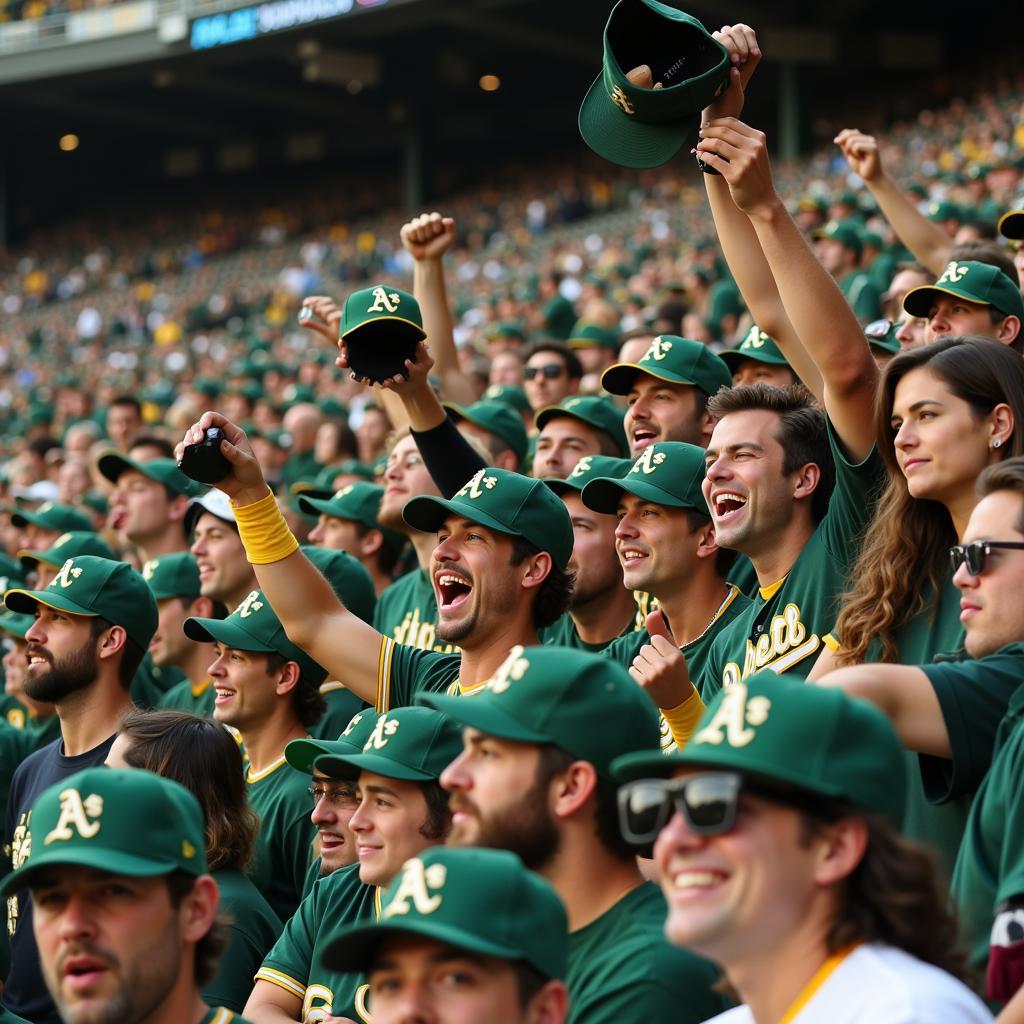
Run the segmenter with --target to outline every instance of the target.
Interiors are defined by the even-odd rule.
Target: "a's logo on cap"
[[[49,585],[48,589],[54,588],[56,583],[63,588],[70,587],[74,581],[81,577],[83,570],[81,567],[74,567],[72,559],[68,559],[61,568]]]
[[[255,590],[250,593],[238,607],[238,612],[241,618],[247,618],[264,607],[264,602],[259,600],[259,591]]]
[[[570,410],[574,408],[579,405],[582,400],[581,398],[573,398],[562,403],[562,408],[566,410]]]
[[[447,870],[444,864],[432,864],[427,868],[419,858],[412,858],[405,863],[400,884],[394,896],[382,913],[382,919],[405,915],[413,909],[420,915],[430,915],[442,905],[443,896],[437,892],[431,895],[431,890],[440,890],[445,886]]]
[[[613,103],[624,113],[628,115],[635,115],[635,107],[625,93],[621,86],[616,85],[611,92],[610,97]]]
[[[487,683],[486,688],[491,692],[500,694],[508,690],[512,683],[521,679],[529,668],[531,663],[523,656],[524,646],[515,644],[511,649],[506,659]]]
[[[936,282],[936,285],[946,283],[957,283],[970,272],[971,267],[960,264],[955,261],[951,261],[947,266],[943,273]]]
[[[637,473],[651,474],[655,472],[658,466],[662,464],[666,458],[666,453],[655,451],[655,446],[652,445],[647,447],[636,461],[630,471],[630,475]]]
[[[342,734],[342,736],[349,736],[363,718],[364,712],[359,712],[352,717]]]
[[[401,723],[397,720],[390,719],[384,713],[376,723],[374,728],[363,747],[364,751],[375,749],[383,749],[398,730]]]
[[[78,833],[80,837],[87,840],[92,838],[100,831],[101,823],[97,820],[102,813],[104,804],[103,798],[96,794],[91,794],[83,799],[78,789],[69,788],[59,793],[60,805],[60,814],[57,824],[44,838],[44,846],[54,842],[74,839],[74,832]]]
[[[570,478],[575,478],[583,476],[591,470],[592,460],[593,456],[582,456],[570,474]]]
[[[395,292],[388,293],[383,287],[379,286],[372,290],[372,294],[375,300],[372,305],[368,307],[367,312],[387,312],[392,313],[396,312],[401,300],[399,294]]]
[[[497,477],[486,475],[486,469],[481,469],[456,493],[456,497],[463,496],[467,496],[471,499],[476,499],[484,495],[484,491],[482,488],[493,489],[497,483]]]
[[[61,547],[72,539],[72,535],[69,531],[57,538],[52,547],[56,549]]]
[[[660,336],[654,338],[648,350],[643,359],[663,360],[673,347],[673,343]]]
[[[154,577],[160,563],[160,559],[150,559],[144,564],[142,572],[143,579],[148,582]]]
[[[182,856],[186,859],[192,859],[196,854],[196,847],[186,839],[183,839],[182,844]]]
[[[349,484],[335,493],[332,498],[332,500],[339,500],[343,498],[353,491],[355,484]]]
[[[43,503],[37,508],[36,513],[46,513],[52,510],[55,504],[51,501],[48,501]]]
[[[748,687],[737,681],[726,689],[720,706],[708,725],[695,734],[691,742],[697,744],[721,745],[723,741],[732,747],[746,747],[756,736],[756,727],[763,725],[768,718],[771,702],[767,697],[761,696],[748,697]]]
[[[750,328],[750,329],[741,346],[742,349],[761,348],[770,337],[755,325]]]

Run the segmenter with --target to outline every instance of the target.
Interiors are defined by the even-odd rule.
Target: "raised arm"
[[[185,444],[201,442],[204,430],[217,425],[226,435],[220,447],[233,469],[216,486],[230,497],[238,519],[239,531],[260,586],[292,641],[355,694],[371,705],[376,702],[378,663],[383,636],[344,607],[328,582],[304,555],[283,520],[244,432],[226,417],[214,412],[206,412],[187,432],[175,452],[180,461]]]
[[[954,242],[945,231],[922,214],[911,199],[884,170],[881,162],[878,143],[875,137],[861,132],[857,129],[844,129],[834,139],[853,171],[860,176],[898,237],[920,263],[939,277],[950,261]]]

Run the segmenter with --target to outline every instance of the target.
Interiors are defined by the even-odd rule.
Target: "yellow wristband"
[[[661,713],[668,725],[678,749],[682,749],[691,737],[701,716],[705,710],[705,706],[695,688],[684,702],[672,709],[661,709]]]
[[[249,562],[254,565],[269,564],[283,559],[298,549],[299,545],[280,511],[274,493],[269,492],[264,498],[252,504],[238,506],[231,502],[239,532]]]

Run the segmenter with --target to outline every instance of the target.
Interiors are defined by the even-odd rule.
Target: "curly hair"
[[[538,588],[533,607],[533,621],[535,628],[541,629],[551,625],[556,621],[568,610],[575,580],[575,573],[560,570],[553,562],[550,571]],[[540,548],[531,542],[517,536],[513,536],[510,564],[515,567],[521,564],[528,558],[539,553]]]

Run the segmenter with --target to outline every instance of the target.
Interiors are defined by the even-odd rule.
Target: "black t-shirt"
[[[12,780],[4,829],[3,875],[19,865],[26,855],[30,838],[30,811],[39,795],[51,786],[83,769],[103,764],[114,740],[114,734],[100,745],[80,755],[69,757],[62,754],[63,742],[60,738],[26,758],[16,771]],[[7,927],[10,944],[11,968],[1,997],[4,1007],[35,1024],[61,1024],[61,1020],[43,980],[33,931],[29,893],[24,889],[7,899]]]

